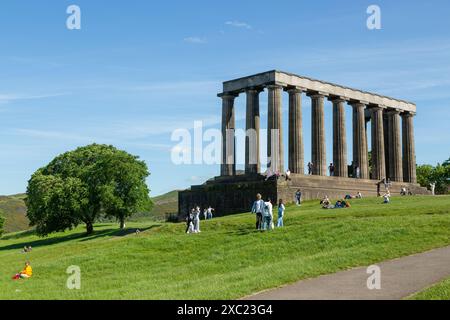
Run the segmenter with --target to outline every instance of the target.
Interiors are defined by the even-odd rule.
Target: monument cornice
[[[265,86],[273,84],[280,85],[286,88],[291,87],[299,87],[311,91],[324,93],[328,96],[336,96],[345,98],[346,100],[363,101],[369,105],[382,105],[388,108],[395,108],[403,111],[416,112],[416,106],[414,103],[369,92],[311,78],[277,70],[273,70],[265,72],[224,82],[223,85],[223,92],[244,92],[246,87]]]

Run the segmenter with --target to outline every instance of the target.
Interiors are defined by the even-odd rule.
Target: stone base
[[[266,182],[264,177],[260,175],[249,176],[243,175],[232,177],[218,177],[198,186],[192,186],[190,190],[180,191],[178,195],[179,199],[179,216],[182,220],[191,208],[197,205],[203,208],[210,206],[215,208],[215,216],[219,216],[250,211],[253,202],[257,193],[261,194],[264,200],[271,198],[273,203],[277,203],[279,199],[283,199],[285,203],[294,203],[294,196],[297,189],[302,191],[302,200],[320,199],[326,195],[333,200],[342,199],[346,194],[354,195],[360,191],[364,197],[377,196],[377,181],[337,177],[296,175],[292,174],[290,182],[281,177],[277,182],[273,178]],[[415,195],[425,195],[432,194],[426,189],[416,184],[393,182],[390,189],[392,195],[399,195],[403,185]],[[385,192],[383,184],[380,188],[382,194]]]

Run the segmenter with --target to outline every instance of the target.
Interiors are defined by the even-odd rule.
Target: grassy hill
[[[141,221],[146,219],[150,219],[158,221],[166,221],[166,214],[172,214],[178,212],[178,192],[179,191],[175,190],[168,193],[158,196],[152,198],[154,206],[150,212],[137,213],[132,217],[131,221]]]
[[[26,207],[24,202],[25,194],[18,194],[20,195],[6,196],[0,196],[0,214],[6,218],[5,227],[5,232],[7,233],[21,231],[29,229],[29,221],[26,215]],[[178,191],[174,191],[152,198],[154,206],[150,212],[143,212],[137,213],[132,217],[131,221],[139,221],[152,219],[158,221],[165,221],[166,213],[173,213],[178,211]]]
[[[29,222],[26,216],[26,207],[24,201],[25,195],[21,194],[22,195],[4,196],[0,196],[0,214],[6,218],[5,227],[5,232],[13,232],[17,231],[26,230],[29,228]]]
[[[117,224],[97,224],[93,235],[86,238],[82,227],[42,239],[35,236],[31,231],[6,235],[0,241],[0,299],[232,299],[299,280],[354,267],[373,264],[385,260],[420,252],[450,244],[450,197],[394,197],[390,205],[382,205],[380,199],[353,200],[350,209],[324,210],[319,208],[317,201],[307,202],[301,207],[287,206],[285,228],[263,233],[254,230],[254,216],[248,213],[209,220],[201,224],[202,234],[185,235],[184,224],[159,223],[154,221],[128,223],[129,230],[125,232],[117,231]],[[65,287],[67,279],[66,269],[73,265],[79,266],[81,270],[81,290],[69,290]],[[24,281],[14,281],[9,278],[19,270],[27,259],[31,261],[34,271],[34,278]],[[20,249],[25,245],[32,245],[34,249],[30,254],[21,254]],[[142,229],[140,234],[134,234],[134,228]]]

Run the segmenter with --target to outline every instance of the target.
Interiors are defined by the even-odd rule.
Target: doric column
[[[406,112],[402,114],[402,120],[403,146],[403,177],[405,182],[413,183],[417,183],[416,172],[415,144],[414,139],[414,132],[413,121],[414,113]]]
[[[219,95],[222,99],[222,155],[221,176],[231,176],[235,175],[236,171],[235,158],[235,119],[234,102],[236,95],[226,93]]]
[[[389,123],[389,118],[387,109],[386,108],[383,112],[383,119],[384,139],[385,160],[385,169],[386,173],[384,177],[389,178],[391,177],[390,172],[390,168],[389,164],[390,162],[390,158],[389,149],[390,151],[389,142],[389,134],[390,130]]]
[[[367,139],[365,127],[365,112],[366,104],[359,102],[352,104],[353,110],[353,158],[354,168],[359,167],[360,171],[360,179],[369,179],[368,160],[368,156]]]
[[[300,174],[304,174],[304,149],[302,129],[302,105],[301,98],[302,90],[297,88],[293,88],[288,90],[289,96],[289,170],[293,173]]]
[[[259,153],[260,131],[260,120],[259,97],[260,90],[256,89],[247,89],[246,92],[246,134],[245,157],[245,174],[256,174],[260,172],[260,158]]]
[[[371,123],[372,153],[372,179],[380,180],[386,177],[385,154],[384,134],[383,119],[383,107],[377,106],[371,109]]]
[[[335,169],[334,170],[334,175],[341,177],[348,177],[347,149],[346,129],[345,122],[345,106],[346,100],[339,98],[331,99],[333,105],[333,161]]]
[[[393,110],[389,110],[388,114],[389,120],[389,167],[390,179],[394,181],[403,182],[402,149],[401,135],[400,132],[401,131],[400,124],[400,111],[395,109]]]
[[[316,175],[325,176],[327,172],[326,153],[325,135],[324,112],[324,95],[315,93],[313,94],[308,94],[312,100],[312,113],[311,117],[312,121],[311,126],[312,134],[311,132],[312,144],[311,142],[312,152],[313,174]]]
[[[284,173],[284,155],[282,121],[282,87],[277,85],[272,85],[267,87],[268,91],[268,144],[267,148],[268,166],[274,172]]]

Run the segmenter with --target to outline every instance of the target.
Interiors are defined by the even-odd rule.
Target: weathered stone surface
[[[308,176],[296,174],[292,174],[292,180],[287,182],[281,179],[278,182],[274,180],[265,181],[263,176],[253,177],[244,176],[224,177],[217,178],[200,186],[194,186],[189,190],[179,192],[179,216],[182,221],[189,209],[197,205],[203,208],[210,206],[216,209],[216,216],[220,216],[237,213],[249,212],[257,193],[261,193],[265,201],[270,197],[275,204],[279,199],[283,199],[285,203],[292,203],[297,189],[302,190],[302,200],[319,199],[327,195],[333,200],[342,199],[346,194],[356,195],[357,192],[361,192],[365,196],[377,196],[377,181],[360,179],[356,180],[351,178],[316,176]],[[400,195],[400,188],[404,185],[411,190],[413,194],[429,194],[429,191],[416,184],[392,182],[391,193],[395,195]],[[380,191],[384,192],[384,185]]]
[[[380,180],[386,177],[385,158],[385,150],[383,120],[383,108],[379,107],[375,107],[371,109],[372,113],[372,118],[371,122],[372,126],[371,134],[372,140],[372,179]]]
[[[340,177],[348,177],[347,148],[346,128],[345,121],[345,105],[346,101],[342,99],[332,99],[333,105],[333,160],[335,168],[334,175]]]
[[[302,90],[294,88],[288,90],[289,94],[289,170],[293,173],[304,174],[304,149],[302,129],[302,100],[301,98]]]
[[[393,181],[403,182],[403,175],[402,152],[402,146],[400,120],[400,110],[391,110],[388,112],[389,122],[389,172],[390,176],[388,177]]]
[[[353,161],[355,168],[358,166],[360,170],[360,179],[369,179],[368,153],[366,127],[364,112],[365,112],[366,105],[362,103],[352,103],[353,111]]]
[[[281,97],[282,91],[282,86],[267,86],[268,92],[268,134],[267,145],[268,166],[275,172],[284,173],[284,150],[283,141],[282,118],[282,101]]]
[[[247,137],[246,135],[245,166],[245,174],[256,174],[260,172],[260,157],[259,153],[260,135],[260,117],[259,96],[260,90],[254,89],[250,89],[246,91],[246,129]]]
[[[403,131],[402,129],[403,137],[403,177],[405,182],[415,183],[417,182],[416,171],[415,142],[414,144],[414,133],[413,120],[414,114],[410,113],[403,113],[402,115]]]
[[[245,91],[248,87],[267,86],[265,85],[276,84],[285,87],[292,86],[297,87],[306,88],[312,91],[322,92],[328,95],[343,97],[350,100],[360,101],[364,101],[368,104],[381,105],[391,108],[396,108],[405,111],[416,112],[416,105],[410,102],[363,91],[319,80],[309,78],[282,71],[274,70],[224,82],[223,85],[223,92],[232,92],[237,93]]]
[[[310,94],[312,100],[311,123],[311,135],[312,143],[311,141],[312,152],[313,174],[316,175],[325,176],[327,173],[326,150],[325,132],[324,113],[324,96],[320,94]]]
[[[234,105],[235,95],[225,94],[221,96],[222,100],[222,155],[221,176],[230,176],[235,175],[236,171],[235,158],[235,114]]]

